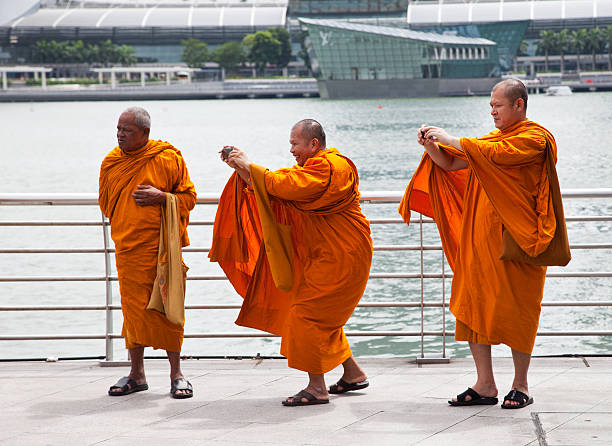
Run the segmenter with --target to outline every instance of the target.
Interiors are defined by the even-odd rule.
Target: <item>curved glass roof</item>
[[[483,1],[475,0],[464,1],[450,0],[437,0],[433,1],[409,2],[406,21],[410,24],[481,23],[486,22],[531,20],[535,21],[544,20],[557,20],[590,19],[601,17],[612,17],[612,1],[608,0],[487,0]]]
[[[248,6],[198,7],[199,6],[183,7],[120,8],[84,8],[64,9],[46,8],[14,21],[10,26],[15,28],[34,27],[48,27],[52,28],[65,27],[102,28],[124,27],[129,28],[164,27],[172,28],[199,27],[254,27],[285,26],[287,11],[287,6],[258,6],[254,4],[248,4]]]
[[[307,25],[315,25],[346,30],[382,35],[442,44],[493,46],[497,44],[489,39],[466,37],[450,34],[441,34],[430,32],[424,32],[411,30],[400,28],[387,27],[332,20],[320,20],[300,18],[299,21]]]

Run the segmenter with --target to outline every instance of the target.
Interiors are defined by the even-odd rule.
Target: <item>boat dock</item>
[[[577,357],[572,358],[534,358],[530,372],[530,389],[536,403],[521,410],[502,410],[500,406],[450,407],[446,400],[473,384],[475,373],[471,359],[452,359],[449,364],[418,363],[413,359],[359,358],[360,363],[369,375],[370,387],[359,392],[331,396],[330,404],[304,407],[283,407],[280,400],[304,388],[306,374],[289,368],[283,359],[183,360],[183,371],[194,387],[194,398],[174,401],[169,394],[169,368],[166,360],[156,359],[145,361],[149,390],[121,397],[108,397],[107,390],[120,377],[128,374],[128,366],[102,367],[96,361],[6,362],[0,364],[0,380],[3,397],[3,415],[0,419],[0,445],[186,445],[421,445],[425,446],[496,445],[612,445],[612,357]],[[512,381],[512,359],[495,357],[494,364],[500,397],[506,394]],[[327,374],[328,386],[341,376],[341,367]]]

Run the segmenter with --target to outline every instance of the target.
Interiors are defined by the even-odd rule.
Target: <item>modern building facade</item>
[[[486,39],[422,32],[404,29],[328,20],[303,19],[299,21],[309,34],[313,71],[318,80],[321,96],[329,98],[344,97],[403,97],[478,94],[488,90],[499,78],[499,70],[496,43]]]
[[[23,16],[0,28],[0,47],[25,48],[39,40],[78,40],[95,43],[106,40],[119,44],[131,45],[141,60],[168,63],[180,62],[183,48],[180,41],[190,38],[198,39],[213,47],[229,41],[241,41],[246,35],[275,26],[286,26],[287,12],[287,0],[263,2],[200,2],[187,6],[178,6],[173,3],[147,4],[141,7],[113,6],[100,7],[95,4],[78,8],[42,8],[31,14]]]

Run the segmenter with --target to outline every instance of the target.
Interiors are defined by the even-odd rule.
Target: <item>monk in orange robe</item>
[[[549,191],[549,180],[546,165],[547,143],[551,145],[556,160],[556,147],[553,135],[542,126],[526,119],[527,93],[525,86],[519,80],[509,79],[495,85],[491,94],[491,114],[497,129],[482,138],[458,138],[435,126],[423,126],[418,130],[417,141],[427,150],[410,183],[400,206],[400,212],[408,224],[411,209],[432,217],[437,223],[445,253],[454,274],[451,293],[450,310],[456,317],[455,340],[468,341],[477,368],[477,381],[472,387],[449,402],[453,406],[484,404],[497,404],[497,389],[492,368],[491,345],[503,343],[512,349],[515,373],[511,391],[504,398],[502,408],[520,408],[532,403],[533,399],[529,394],[527,375],[538,326],[546,271],[546,266],[542,266],[500,259],[503,230],[507,230],[525,253],[533,257],[545,251],[555,234],[556,221]]]
[[[210,259],[219,262],[233,286],[245,300],[236,324],[266,331],[282,337],[281,352],[288,360],[289,366],[309,373],[309,383],[305,389],[281,402],[285,407],[329,403],[329,393],[341,393],[366,388],[370,383],[353,356],[343,329],[365,290],[372,259],[372,246],[369,223],[360,210],[357,171],[353,163],[336,149],[326,147],[325,134],[321,125],[313,120],[302,120],[294,126],[290,135],[291,152],[297,163],[294,167],[271,171],[251,163],[244,152],[234,147],[225,161],[236,170],[221,197],[214,228]],[[341,364],[343,368],[342,378],[327,390],[323,375]]]
[[[172,324],[163,313],[147,309],[157,270],[161,214],[165,211],[166,193],[173,193],[177,198],[178,203],[181,246],[187,246],[189,241],[186,229],[190,210],[194,208],[196,201],[195,188],[189,177],[186,165],[180,151],[167,142],[149,140],[150,116],[143,108],[131,107],[120,115],[117,127],[118,146],[107,155],[101,166],[99,189],[99,204],[102,211],[109,219],[111,226],[111,233],[116,249],[115,255],[120,288],[122,309],[124,320],[122,332],[130,356],[131,368],[129,376],[122,378],[109,389],[109,395],[118,396],[148,389],[145,375],[143,358],[145,346],[166,350],[170,364],[171,393],[174,398],[187,398],[193,396],[193,387],[183,376],[180,366],[180,354],[183,337],[183,324]]]

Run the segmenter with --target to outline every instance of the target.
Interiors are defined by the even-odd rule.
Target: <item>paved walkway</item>
[[[447,399],[473,383],[473,366],[469,359],[455,359],[449,364],[418,365],[406,359],[361,359],[372,385],[360,393],[332,397],[330,405],[284,408],[279,401],[305,386],[305,374],[287,368],[285,360],[193,360],[184,362],[183,370],[195,387],[195,397],[187,400],[170,399],[167,362],[160,360],[146,361],[149,390],[123,397],[106,396],[107,388],[128,371],[127,367],[100,367],[96,362],[20,363],[0,363],[0,389],[3,396],[0,420],[0,444],[5,445],[275,445],[480,445],[612,445],[612,358],[535,358],[532,363],[530,379],[535,404],[521,410],[503,410],[498,406],[455,408],[448,406]],[[507,392],[512,380],[512,359],[501,358],[494,361],[501,396]],[[327,376],[330,384],[341,375],[338,368]]]

